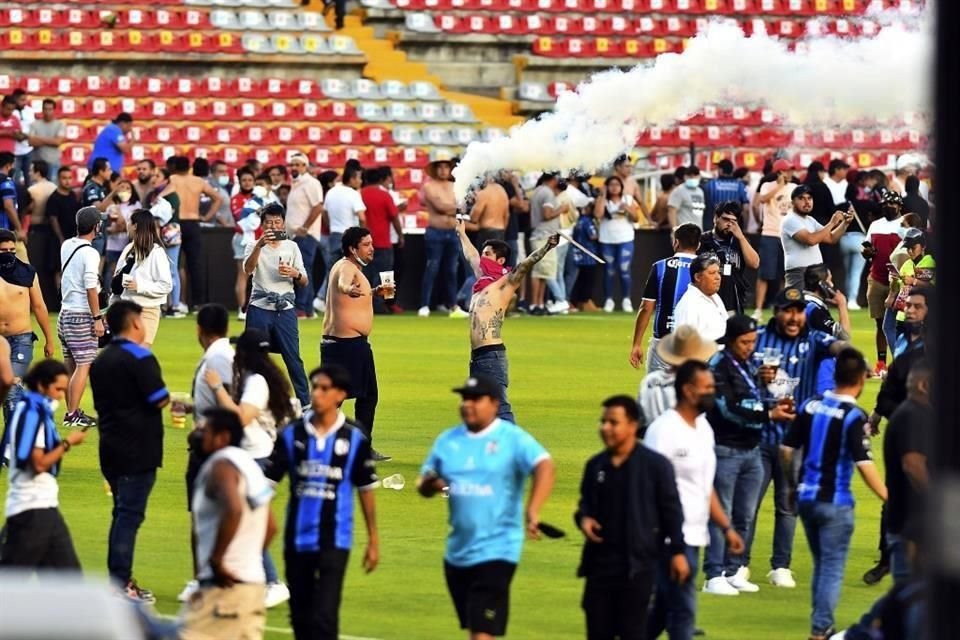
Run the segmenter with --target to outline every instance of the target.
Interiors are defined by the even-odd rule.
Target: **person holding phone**
[[[271,351],[281,354],[296,396],[303,408],[309,405],[309,389],[300,350],[298,321],[295,309],[295,288],[305,286],[308,280],[301,252],[296,243],[288,239],[285,230],[285,209],[278,203],[272,203],[259,210],[258,214],[262,221],[263,233],[260,239],[246,247],[243,265],[245,273],[252,276],[253,284],[246,316],[246,329],[257,328],[270,335]]]

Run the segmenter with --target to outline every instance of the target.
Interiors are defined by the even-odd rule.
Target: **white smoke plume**
[[[717,21],[689,42],[683,54],[661,54],[651,66],[639,66],[627,72],[613,70],[599,73],[558,98],[554,111],[514,127],[506,137],[494,141],[470,143],[454,172],[456,197],[462,201],[475,180],[503,167],[523,171],[554,170],[565,172],[580,169],[592,171],[609,165],[616,156],[634,147],[638,136],[645,128],[669,126],[685,114],[697,113],[707,104],[765,106],[784,116],[789,123],[797,125],[836,125],[864,120],[889,121],[911,112],[926,112],[931,104],[930,67],[935,43],[928,19],[918,28],[893,23],[871,38],[846,39],[823,37],[803,42],[795,52],[789,49],[788,42],[760,34],[747,37],[735,23]]]

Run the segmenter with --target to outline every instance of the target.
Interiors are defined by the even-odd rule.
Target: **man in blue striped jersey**
[[[374,489],[378,483],[369,441],[358,424],[347,419],[340,409],[350,387],[349,374],[342,366],[330,364],[311,371],[311,406],[302,417],[281,431],[265,472],[267,477],[278,482],[287,473],[291,484],[284,537],[286,576],[290,591],[291,622],[296,640],[325,640],[337,638],[342,586],[353,538],[353,489],[357,488],[368,534],[368,542],[362,563],[367,574],[375,569],[379,559],[379,540],[375,514]]]
[[[799,288],[787,288],[779,293],[774,302],[775,316],[766,326],[759,329],[754,358],[762,360],[765,348],[777,349],[780,354],[778,377],[796,378],[799,382],[792,393],[796,407],[815,395],[817,374],[820,363],[850,345],[828,334],[808,326],[806,322],[806,299]],[[775,492],[775,524],[771,565],[768,580],[775,586],[793,589],[796,585],[790,569],[793,541],[796,523],[796,512],[787,502],[785,470],[780,464],[779,447],[787,427],[786,422],[770,422],[764,427],[761,443],[761,451],[764,473],[758,503],[758,509],[772,480]],[[755,516],[752,531],[756,530],[757,520]],[[745,564],[750,565],[748,556]]]
[[[673,318],[674,308],[686,291],[691,281],[690,264],[695,258],[700,245],[701,229],[694,223],[683,223],[673,230],[673,246],[675,253],[672,257],[659,260],[653,264],[645,286],[641,306],[637,316],[630,359],[632,366],[636,369],[644,362],[643,337],[652,317],[653,321],[653,334],[650,341],[646,359],[647,373],[668,368],[668,364],[657,356],[656,346],[662,338],[671,333],[675,328]]]
[[[884,502],[887,498],[887,490],[873,462],[870,447],[870,433],[866,414],[856,403],[868,376],[868,366],[861,353],[851,348],[845,348],[837,356],[834,379],[835,389],[813,397],[801,405],[797,418],[783,440],[780,450],[784,468],[792,468],[795,449],[803,449],[800,485],[792,475],[788,478],[790,501],[796,501],[813,558],[811,640],[824,640],[834,635],[834,611],[839,599],[848,550],[854,527],[854,499],[850,485],[855,467],[873,492]]]

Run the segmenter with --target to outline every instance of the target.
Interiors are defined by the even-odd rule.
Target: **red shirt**
[[[366,226],[370,231],[375,249],[388,249],[392,248],[389,229],[392,221],[398,217],[399,212],[389,192],[385,189],[377,185],[361,188],[360,194],[366,208]]]
[[[0,119],[0,130],[5,132],[12,131],[21,131],[21,122],[15,110],[8,119]],[[16,140],[11,137],[0,137],[0,152],[15,153]]]

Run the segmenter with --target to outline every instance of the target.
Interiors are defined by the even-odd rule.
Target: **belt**
[[[485,354],[495,352],[506,352],[505,344],[501,343],[499,344],[487,345],[476,348],[472,350],[471,355],[473,357],[478,357]]]
[[[367,336],[343,337],[334,336],[328,335],[322,335],[322,342],[327,343],[337,343],[360,342],[367,342]]]

